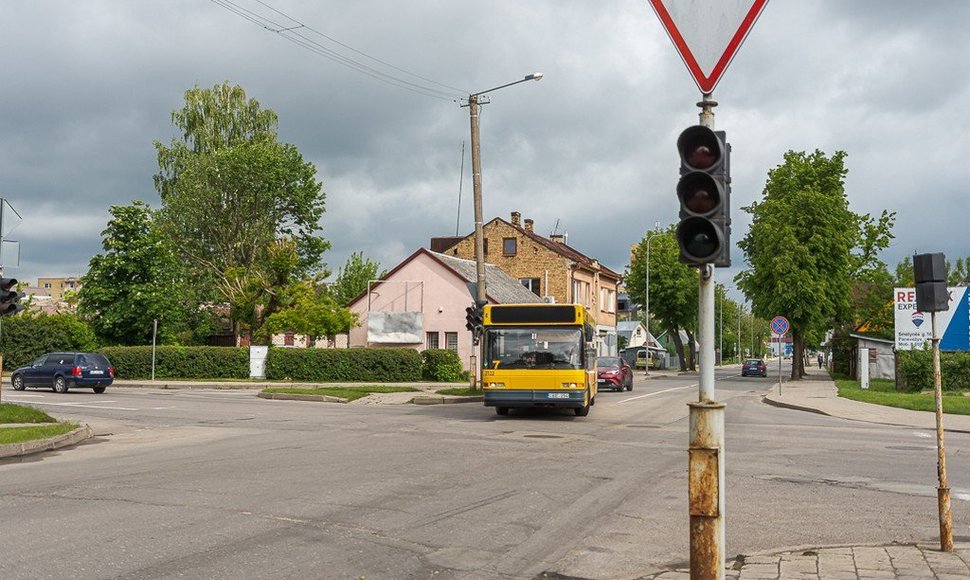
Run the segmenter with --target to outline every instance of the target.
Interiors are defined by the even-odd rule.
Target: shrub
[[[283,379],[312,382],[409,382],[420,381],[422,376],[422,358],[418,351],[408,348],[307,349],[270,348],[265,371],[268,379],[278,380]]]
[[[155,365],[155,378],[211,379],[246,379],[250,375],[248,348],[202,346],[196,347],[172,346],[160,346],[156,348]],[[107,356],[115,370],[115,376],[120,379],[145,379],[151,377],[152,359],[152,346],[136,346],[134,347],[107,347],[99,350]]]
[[[934,388],[932,354],[930,350],[901,351],[900,358],[899,370],[908,391],[930,390]],[[970,352],[942,352],[941,357],[941,383],[944,390],[956,391],[970,388]]]
[[[73,314],[34,315],[26,314],[3,318],[0,339],[0,350],[4,355],[4,367],[10,369],[26,365],[44,353],[54,351],[93,351],[97,346],[95,337],[91,328]]]
[[[422,374],[424,379],[432,381],[445,382],[461,382],[466,375],[463,369],[460,359],[457,354],[450,350],[442,349],[429,349],[422,352],[423,366]]]

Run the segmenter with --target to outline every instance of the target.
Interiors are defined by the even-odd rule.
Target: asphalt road
[[[578,418],[568,411],[515,411],[505,418],[478,404],[424,406],[309,403],[258,399],[253,391],[169,391],[111,388],[104,394],[3,391],[3,401],[35,404],[59,418],[90,423],[99,437],[76,448],[0,464],[0,578],[531,578],[545,572],[580,578],[633,578],[682,565],[688,560],[687,501],[687,403],[697,399],[697,375],[645,380],[639,377],[632,393],[602,392],[588,417]],[[726,409],[727,551],[729,555],[800,546],[931,540],[937,537],[935,441],[933,432],[848,421],[764,405],[759,399],[774,379],[739,378],[736,369],[718,370],[717,395]],[[970,467],[961,457],[970,452],[970,435],[946,434],[955,536],[966,537],[970,520],[963,507],[970,494]]]

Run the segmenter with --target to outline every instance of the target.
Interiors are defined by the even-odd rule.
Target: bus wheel
[[[576,416],[583,417],[588,416],[591,406],[587,405],[583,407],[579,407],[574,409]]]
[[[509,413],[509,408],[507,407],[496,407],[496,413],[501,416],[507,416]]]

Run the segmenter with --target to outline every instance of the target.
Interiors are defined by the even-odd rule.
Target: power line
[[[245,7],[232,0],[209,0],[213,3],[268,31],[272,32],[305,49],[334,62],[387,84],[426,96],[442,100],[457,100],[456,94],[468,94],[468,92],[421,76],[367,54],[335,39],[307,25],[260,0],[254,1],[287,20],[289,25]],[[344,49],[407,77],[388,72],[350,57],[314,39],[310,35],[315,35]],[[442,87],[456,92],[448,92],[435,87]]]

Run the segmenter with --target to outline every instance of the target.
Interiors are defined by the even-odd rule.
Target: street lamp
[[[645,320],[647,356],[645,362],[645,375],[649,375],[650,353],[649,345],[650,347],[649,314],[649,289],[650,279],[649,275],[650,257],[650,242],[654,235],[658,234],[660,225],[659,221],[655,221],[654,230],[647,233],[645,270]]]
[[[542,73],[536,72],[516,81],[498,86],[484,91],[470,94],[467,101],[470,114],[471,136],[471,150],[473,181],[473,196],[475,227],[476,290],[476,302],[478,306],[483,306],[486,302],[484,250],[482,197],[481,186],[481,170],[479,128],[479,97],[488,93],[520,83],[532,80],[538,81],[543,77]],[[489,102],[485,100],[481,104]]]

